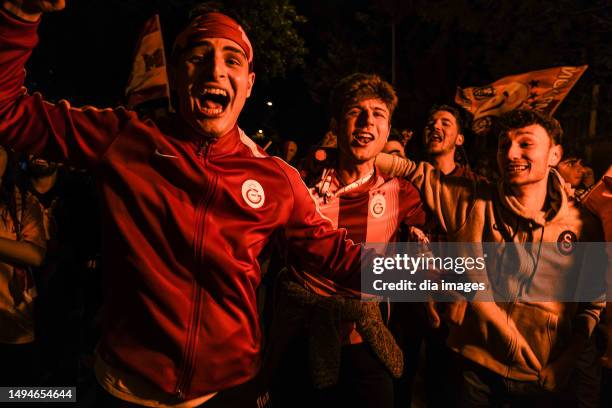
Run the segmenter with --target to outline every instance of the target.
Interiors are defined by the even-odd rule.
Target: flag
[[[536,71],[505,77],[489,85],[481,87],[458,88],[455,97],[455,101],[474,115],[473,130],[477,133],[485,133],[491,124],[490,116],[498,116],[509,111],[517,109],[527,109],[536,110],[548,115],[552,116],[571,89],[588,67],[586,64],[582,66],[565,66]]]
[[[169,84],[166,66],[166,60],[159,16],[156,14],[147,21],[144,26],[136,47],[136,51],[131,74],[126,89],[126,94],[129,107],[134,107],[144,102],[164,98],[168,99],[169,108],[171,109]]]

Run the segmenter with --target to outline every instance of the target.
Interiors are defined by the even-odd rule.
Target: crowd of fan
[[[345,406],[387,408],[425,404],[431,407],[521,406],[609,407],[612,360],[612,326],[600,281],[597,295],[576,303],[554,298],[543,302],[539,296],[576,286],[570,277],[606,272],[605,261],[587,271],[574,243],[612,241],[612,168],[600,179],[579,156],[563,154],[561,125],[555,119],[528,109],[503,113],[492,127],[496,158],[464,147],[469,140],[470,116],[459,107],[445,104],[432,107],[422,129],[423,152],[412,151],[419,132],[390,130],[398,99],[392,86],[377,75],[356,73],[338,81],[331,94],[330,132],[299,161],[296,143],[287,141],[279,153],[299,171],[255,145],[236,124],[254,84],[253,49],[242,25],[216,5],[197,8],[176,40],[172,52],[177,112],[158,124],[127,109],[72,108],[65,100],[55,105],[23,90],[24,65],[36,43],[41,13],[64,9],[64,1],[6,0],[0,8],[0,141],[8,147],[87,167],[96,177],[95,185],[86,173],[30,156],[20,157],[2,147],[0,156],[0,386],[78,386],[81,406],[258,407]],[[394,241],[496,243],[502,248],[494,255],[504,271],[488,270],[490,290],[512,288],[513,301],[496,298],[485,301],[452,292],[448,302],[430,300],[422,303],[362,302],[361,266],[377,254],[358,245],[365,242],[390,243]],[[597,255],[610,257],[610,248],[596,247]],[[554,243],[553,252],[541,252],[542,243]]]
[[[22,333],[3,333],[12,342],[16,337],[21,347],[2,354],[12,357],[22,371],[6,373],[0,370],[0,384],[41,385],[74,384],[93,387],[92,356],[98,333],[97,320],[101,299],[99,264],[99,217],[98,200],[91,176],[86,172],[30,156],[25,157],[0,147],[2,237],[47,248],[44,260],[33,260],[26,255],[2,263],[4,290],[20,293],[21,289],[11,288],[10,276],[21,276],[17,281],[29,287],[33,302],[15,300],[14,308],[20,309],[26,318]],[[363,378],[363,392],[358,393],[362,403],[370,397],[376,406],[445,406],[451,404],[448,399],[451,394],[440,393],[441,379],[447,379],[449,365],[454,361],[452,353],[444,344],[448,332],[440,321],[432,326],[428,323],[424,308],[420,305],[393,305],[393,313],[380,306],[393,317],[387,323],[403,352],[404,366],[393,381],[393,391],[376,389],[376,384]],[[407,147],[415,132],[407,129],[399,132],[393,128],[379,151],[401,157],[423,157],[446,174],[497,180],[498,174],[490,157],[481,157],[472,171],[469,163],[475,159],[463,148],[464,136],[469,134],[470,115],[459,107],[452,105],[433,106],[422,132],[424,151],[409,151]],[[275,392],[277,406],[297,406],[294,393],[319,395],[301,403],[341,403],[352,391],[346,390],[330,399],[329,390],[320,396],[314,386],[309,387],[308,360],[304,359],[308,333],[293,333],[289,343],[298,341],[297,348],[287,353],[288,346],[272,338],[268,347],[266,368]],[[270,150],[297,167],[308,186],[316,185],[325,168],[334,167],[339,155],[337,136],[330,129],[319,143],[306,149],[308,153],[299,159],[297,143],[289,140]],[[567,191],[579,199],[595,184],[597,176],[579,155],[564,155],[556,169],[565,179]],[[266,276],[260,289],[262,321],[268,336],[279,336],[270,327],[279,309],[270,305],[278,295],[273,289],[283,277],[279,275],[279,261],[273,257]],[[425,239],[422,231],[411,226],[399,236],[406,240],[438,239],[430,225]],[[356,355],[357,360],[368,360],[367,353]],[[427,351],[426,361],[422,350],[424,345]],[[603,399],[610,398],[602,388]],[[603,331],[597,331],[595,336],[603,336]],[[601,379],[609,382],[609,374]]]

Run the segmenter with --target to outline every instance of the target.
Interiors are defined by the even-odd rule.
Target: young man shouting
[[[36,32],[42,12],[63,9],[64,0],[4,0],[0,14],[0,143],[55,161],[67,161],[93,170],[104,203],[102,253],[106,285],[103,329],[97,355],[96,374],[101,387],[118,399],[149,406],[195,406],[206,402],[207,406],[262,406],[269,400],[248,387],[260,368],[260,334],[255,293],[262,276],[257,258],[274,233],[282,234],[296,269],[315,275],[321,272],[343,286],[359,289],[360,248],[345,240],[345,232],[334,230],[330,221],[322,217],[297,172],[279,159],[269,157],[237,127],[237,119],[254,86],[253,49],[246,33],[236,20],[216,10],[200,10],[175,40],[172,59],[179,110],[166,130],[121,107],[116,109],[72,108],[65,100],[55,105],[44,101],[40,94],[30,95],[23,89],[24,66],[38,40]],[[101,403],[105,407],[123,402],[115,400]]]
[[[328,280],[312,280],[303,282],[310,292],[293,289],[280,294],[282,300],[275,327],[280,327],[287,334],[289,322],[304,329],[284,359],[286,369],[277,373],[279,401],[292,406],[336,406],[343,405],[392,408],[394,403],[393,377],[401,374],[403,362],[401,351],[384,323],[377,303],[353,301],[335,295],[339,292],[351,296]],[[356,73],[343,79],[333,89],[330,103],[332,112],[331,127],[338,140],[337,158],[329,160],[329,167],[325,168],[311,191],[324,215],[329,217],[335,227],[347,229],[349,238],[356,242],[388,243],[397,240],[401,227],[422,226],[426,217],[418,192],[408,181],[397,178],[385,178],[377,172],[374,165],[375,157],[384,147],[390,131],[391,119],[397,103],[397,98],[391,85],[376,75]],[[303,316],[304,321],[292,319],[294,314]],[[339,310],[340,320],[335,320]]]

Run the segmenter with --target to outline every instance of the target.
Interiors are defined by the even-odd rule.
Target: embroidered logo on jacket
[[[260,183],[254,180],[250,179],[244,182],[242,186],[242,196],[245,201],[250,207],[254,208],[258,208],[262,207],[265,201],[265,194],[263,188]]]
[[[383,195],[379,194],[377,194],[372,197],[370,204],[370,211],[373,217],[375,218],[379,218],[384,214],[386,207],[386,201]]]
[[[179,157],[175,155],[166,154],[159,151],[160,150],[156,148],[155,152],[153,153],[157,156],[167,158],[176,159]]]
[[[564,230],[559,236],[557,240],[557,247],[560,253],[564,255],[569,255],[573,252],[575,248],[575,244],[578,240],[576,234],[569,230]]]

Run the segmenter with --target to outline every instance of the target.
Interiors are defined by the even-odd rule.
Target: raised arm
[[[68,102],[64,101],[54,104],[45,101],[40,94],[29,95],[24,87],[25,72],[24,67],[38,41],[37,30],[42,12],[60,10],[65,3],[61,0],[34,1],[12,0],[3,2],[0,11],[0,144],[9,146],[16,150],[30,153],[56,161],[69,161],[77,165],[85,167],[95,164],[104,154],[115,138],[120,136],[123,129],[136,120],[136,115],[122,108],[101,110],[90,107],[80,109],[72,108]]]
[[[284,238],[288,253],[288,260],[292,269],[299,274],[300,278],[317,287],[321,286],[327,292],[339,292],[347,294],[357,295],[361,289],[360,269],[361,246],[347,239],[346,230],[342,229],[336,230],[329,219],[322,215],[318,208],[317,204],[296,170],[285,165],[289,185],[293,192],[293,210],[285,227]]]
[[[0,237],[0,260],[7,263],[16,265],[38,267],[42,265],[45,257],[45,251],[44,247],[25,241],[16,241]]]
[[[475,204],[477,183],[471,179],[463,177],[450,177],[445,175],[428,163],[424,162],[417,163],[394,155],[379,153],[376,158],[376,168],[385,175],[402,177],[408,180],[419,190],[424,203],[435,215],[444,231],[450,234],[457,231],[464,226]]]
[[[62,10],[65,6],[65,0],[8,0],[3,2],[3,7],[14,15],[23,20],[32,22],[36,22],[43,13]]]

